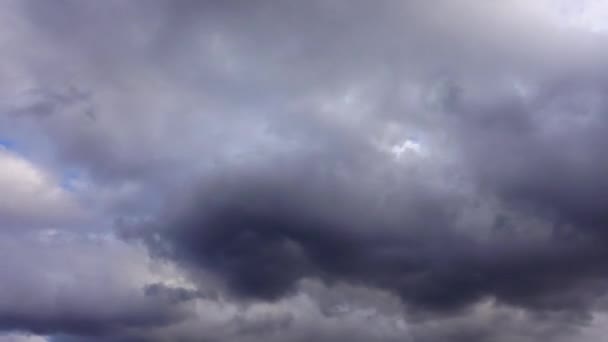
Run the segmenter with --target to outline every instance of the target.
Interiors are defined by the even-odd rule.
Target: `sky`
[[[346,341],[413,342],[596,342],[608,334],[608,210],[608,99],[608,1],[602,0],[369,0],[137,0],[79,1],[0,0],[0,342],[262,342]]]

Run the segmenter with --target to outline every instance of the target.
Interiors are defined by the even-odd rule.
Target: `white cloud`
[[[419,154],[422,152],[422,148],[421,144],[413,140],[408,139],[404,140],[401,144],[393,145],[391,149],[391,152],[397,157],[395,158],[399,158],[405,153],[410,153]]]
[[[60,186],[59,182],[48,173],[28,160],[5,148],[0,148],[0,220],[7,226],[33,226],[50,225],[43,228],[51,228],[55,225],[61,225],[79,221],[85,217],[84,211],[70,194]]]

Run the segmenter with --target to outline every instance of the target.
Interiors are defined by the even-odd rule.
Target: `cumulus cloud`
[[[11,226],[20,228],[29,226],[52,229],[58,225],[63,226],[83,221],[86,216],[86,211],[78,205],[76,201],[67,190],[61,187],[58,180],[51,175],[19,155],[5,148],[0,146],[0,190],[3,194],[0,200],[0,222],[9,230]]]
[[[0,7],[0,142],[0,192],[0,330],[6,340],[39,339],[56,342],[135,341],[370,341],[591,341],[603,334],[608,276],[604,207],[608,161],[601,148],[606,142],[608,31],[600,24],[604,7],[599,1],[392,1],[145,1],[89,3],[68,0],[49,2],[8,0]]]

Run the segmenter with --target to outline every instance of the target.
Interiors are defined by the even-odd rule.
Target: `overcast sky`
[[[0,342],[263,342],[370,342],[597,342],[608,334],[608,40],[608,0],[130,0],[89,1],[0,0]]]

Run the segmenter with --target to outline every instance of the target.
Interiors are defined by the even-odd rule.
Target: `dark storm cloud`
[[[608,162],[602,150],[607,141],[606,134],[608,105],[602,95],[608,88],[608,75],[601,72],[594,76],[581,79],[564,79],[540,85],[539,95],[532,95],[528,103],[522,99],[512,98],[491,106],[465,105],[453,112],[475,118],[456,123],[460,135],[468,136],[475,134],[476,139],[462,139],[461,148],[479,182],[485,190],[495,193],[512,205],[540,216],[545,216],[556,224],[556,228],[569,232],[569,237],[574,238],[579,234],[590,234],[597,238],[604,236],[608,217],[604,207],[607,185],[605,175]]]
[[[329,283],[346,282],[387,289],[400,296],[406,304],[422,310],[456,309],[492,296],[503,302],[541,310],[583,310],[596,295],[603,293],[606,274],[602,263],[608,251],[593,235],[581,234],[566,240],[552,221],[547,236],[539,239],[529,237],[534,225],[508,217],[502,222],[497,214],[487,238],[480,240],[466,233],[466,229],[479,229],[459,220],[459,214],[474,203],[463,195],[447,193],[433,194],[433,190],[415,183],[391,184],[386,178],[379,180],[388,182],[372,189],[357,188],[376,175],[366,170],[322,170],[327,164],[320,160],[311,159],[301,166],[269,168],[270,174],[258,178],[247,175],[219,177],[201,191],[202,195],[189,206],[187,211],[159,231],[160,238],[148,238],[156,251],[190,267],[210,269],[219,274],[236,294],[259,299],[272,300],[293,292],[299,280],[310,277],[322,279]],[[507,225],[523,225],[519,230],[509,233]],[[393,193],[385,192],[394,184]]]
[[[393,203],[383,202],[381,210],[374,208],[382,199],[361,189],[356,181],[344,184],[343,177],[361,180],[377,177],[375,192],[384,193],[392,182],[377,175],[365,164],[383,164],[377,155],[368,152],[359,136],[354,140],[365,149],[336,147],[349,145],[351,132],[332,132],[333,140],[320,142],[322,157],[302,158],[291,167],[269,166],[265,174],[250,175],[248,169],[228,181],[209,179],[222,185],[203,186],[201,196],[212,200],[196,199],[187,212],[161,232],[160,252],[189,266],[214,270],[238,295],[273,300],[294,291],[298,280],[311,277],[331,282],[343,281],[386,289],[397,293],[408,305],[432,311],[462,307],[487,297],[530,308],[583,310],[594,295],[603,292],[602,281],[606,276],[601,262],[608,252],[597,239],[602,230],[590,228],[604,226],[601,202],[603,185],[600,150],[603,128],[601,114],[594,118],[571,119],[580,113],[602,113],[606,109],[597,97],[603,88],[601,75],[585,73],[575,61],[597,62],[591,54],[569,59],[552,58],[550,63],[572,67],[578,74],[567,68],[557,79],[550,72],[526,75],[541,93],[518,94],[515,84],[487,89],[488,82],[502,73],[516,73],[524,67],[512,51],[505,56],[471,50],[438,63],[445,65],[448,84],[436,125],[450,139],[451,148],[457,159],[453,175],[463,174],[474,193],[464,195],[441,190],[436,197],[431,186],[419,188],[417,179],[393,187]],[[497,218],[480,229],[492,232],[485,240],[471,236],[457,219],[476,202],[495,200],[511,213],[490,212]],[[399,53],[418,39],[445,39],[432,30],[405,37],[393,46],[384,39],[381,52],[354,56],[356,66],[389,52]],[[349,29],[338,26],[322,30],[331,33],[339,51],[350,50],[363,42],[336,39]],[[309,39],[325,47],[319,54],[339,58],[330,45],[308,35],[295,38],[305,46]],[[458,58],[482,58],[484,66],[470,76],[463,73],[473,66]],[[473,33],[480,43],[500,50],[506,48],[481,32]],[[535,52],[522,51],[525,63],[542,65]],[[356,6],[337,16],[352,24],[351,14],[362,10]],[[396,65],[396,74],[421,61]],[[361,72],[350,69],[347,65],[336,67],[351,76]],[[274,22],[265,26],[257,23],[255,34],[266,31]],[[529,238],[530,232],[544,229],[542,238]],[[422,49],[416,58],[442,49]],[[484,70],[489,57],[499,59]],[[421,84],[438,82],[428,75]],[[539,220],[531,224],[520,216],[532,217]],[[555,42],[548,42],[543,48],[555,49]],[[306,65],[305,70],[320,70],[315,65]],[[423,5],[415,8],[422,12],[429,10]],[[405,126],[409,119],[396,118]],[[454,32],[455,38],[467,30]],[[292,13],[288,10],[269,13]],[[503,34],[517,33],[506,29]]]
[[[62,227],[37,227],[27,235],[18,228],[0,236],[0,277],[10,279],[0,285],[0,330],[50,334],[52,341],[388,341],[567,341],[600,310],[608,281],[606,269],[605,159],[601,147],[606,144],[607,40],[605,34],[563,28],[544,2],[418,1],[113,1],[98,3],[69,1],[7,1],[0,13],[0,136],[24,147],[23,159],[59,175],[76,168],[83,184],[68,190],[98,219],[87,232],[72,232],[61,245],[27,244],[21,239],[60,239]],[[154,267],[177,266],[175,273],[148,282],[147,262],[125,252],[110,252],[122,242],[106,241],[98,251],[87,240],[91,231],[107,239],[109,222],[115,222],[123,236],[143,240],[154,257]],[[35,201],[23,201],[24,213],[39,213]],[[8,185],[21,179],[9,171]]]

